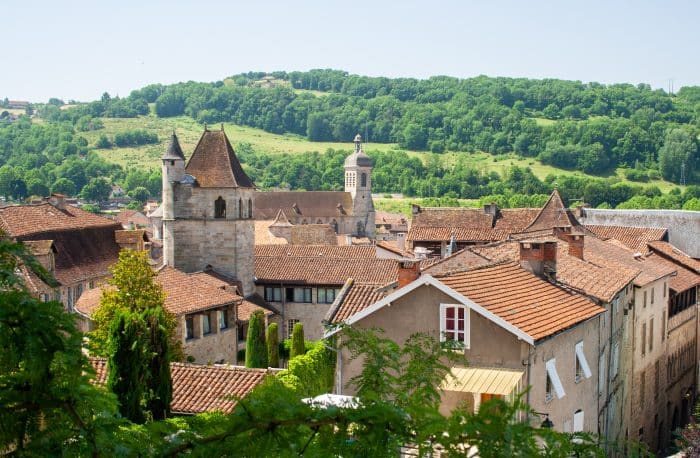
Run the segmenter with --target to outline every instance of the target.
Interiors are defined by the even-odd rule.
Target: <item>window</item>
[[[590,378],[592,374],[589,366],[585,357],[583,349],[583,342],[580,342],[575,345],[575,382],[579,382],[584,378]]]
[[[242,219],[243,217],[243,208],[242,199],[239,198],[238,206],[239,212],[239,219]]]
[[[225,309],[217,311],[218,317],[218,322],[220,331],[221,330],[226,329],[229,327],[228,322],[228,314],[226,309]]]
[[[202,334],[205,335],[212,333],[211,332],[210,314],[204,314],[202,318]]]
[[[652,286],[651,291],[651,304],[654,304],[655,289]]]
[[[88,285],[89,289],[93,289],[95,286],[95,285],[94,281],[90,281]]]
[[[362,187],[366,187],[367,185],[367,175],[366,173],[362,173],[361,176],[361,181],[360,186]]]
[[[318,294],[317,302],[324,304],[329,304],[333,303],[335,299],[336,293],[334,288],[318,288],[317,292]]]
[[[574,412],[573,421],[573,431],[574,433],[578,432],[582,432],[584,429],[584,414],[583,410],[579,409],[578,410]]]
[[[296,319],[289,319],[287,322],[287,327],[288,325],[287,331],[287,335],[290,339],[293,333],[293,329],[295,324],[300,322],[300,320]]]
[[[264,294],[264,299],[267,301],[277,302],[281,302],[282,301],[281,296],[282,292],[281,294],[282,289],[279,287],[265,287]]]
[[[293,302],[304,303],[312,303],[312,288],[294,288]]]
[[[668,283],[664,282],[663,287],[663,297],[666,298],[667,294],[667,284]]]
[[[440,304],[440,340],[443,342],[447,341],[458,343],[464,347],[469,349],[469,315],[468,310],[465,306],[459,305]]]
[[[640,390],[639,388],[640,404],[642,406],[644,406],[645,398],[645,372],[643,371],[641,372],[640,381]]]
[[[67,290],[67,301],[68,309],[69,311],[73,311],[73,294],[72,287],[68,287]]]
[[[641,354],[645,356],[646,350],[646,323],[643,323],[642,325],[640,342],[641,344]]]
[[[252,199],[249,198],[248,201],[248,218],[253,218],[253,206]]]
[[[662,321],[661,336],[661,340],[663,343],[665,339],[666,327],[665,320],[666,322],[666,311],[664,310],[662,314]]]
[[[346,172],[345,179],[346,187],[354,187],[356,182],[356,177],[355,172]]]
[[[553,358],[546,362],[546,386],[545,401],[548,402],[552,400],[555,396],[559,399],[563,398],[566,395],[556,369],[556,360]]]
[[[49,302],[50,298],[50,295],[48,294],[43,294],[43,302]]]
[[[646,307],[647,303],[647,291],[644,291],[643,296],[643,307]]]
[[[217,218],[225,218],[226,216],[226,201],[220,196],[215,200],[214,207],[215,205],[214,217]]]
[[[612,378],[616,377],[618,372],[619,364],[619,342],[615,342],[612,346],[611,363],[610,374]]]
[[[649,352],[653,351],[654,337],[654,319],[653,316],[650,320],[649,327]]]
[[[194,337],[194,321],[193,317],[186,317],[185,321],[186,333],[186,339],[193,339]]]
[[[655,361],[655,366],[654,371],[655,369],[654,378],[654,398],[657,399],[658,397],[659,388],[660,380],[660,365],[659,360]]]

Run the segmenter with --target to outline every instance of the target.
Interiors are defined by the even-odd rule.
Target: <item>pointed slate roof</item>
[[[185,160],[185,158],[176,135],[175,131],[173,131],[170,142],[166,151],[162,158],[164,160]]]
[[[245,173],[224,131],[213,131],[205,130],[196,147],[185,169],[186,173],[193,176],[200,187],[211,188],[236,188],[241,187],[254,188],[253,182]]]
[[[564,203],[562,198],[557,189],[554,189],[548,200],[532,222],[522,232],[528,232],[547,229],[551,229],[554,227],[577,227],[581,226],[574,216]]]

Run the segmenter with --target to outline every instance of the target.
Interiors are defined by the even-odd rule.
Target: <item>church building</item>
[[[175,133],[168,148],[162,158],[162,188],[163,264],[183,271],[187,273],[210,270],[235,281],[240,287],[241,294],[247,296],[254,293],[254,225],[253,216],[255,195],[253,182],[245,173],[230,143],[223,130],[210,130],[206,128],[187,164]]]
[[[345,191],[282,191],[256,192],[254,218],[259,221],[270,221],[270,225],[282,222],[288,227],[309,224],[328,224],[338,236],[343,234],[374,239],[375,231],[375,211],[371,194],[371,182],[372,160],[362,151],[362,139],[359,134],[354,138],[355,147],[354,152],[346,158],[344,165],[345,175]]]

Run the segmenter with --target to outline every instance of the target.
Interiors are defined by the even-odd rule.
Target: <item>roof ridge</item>
[[[467,266],[442,273],[430,274],[432,276],[436,278],[442,278],[448,276],[467,272],[471,272],[493,268],[494,268],[510,264],[515,265],[519,265],[519,261],[509,260],[511,259],[496,261],[492,261],[486,258],[484,258],[488,261],[492,263],[491,264],[469,267]]]

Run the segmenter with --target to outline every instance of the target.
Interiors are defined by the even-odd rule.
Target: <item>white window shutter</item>
[[[585,378],[590,378],[592,374],[589,366],[586,359],[583,349],[583,342],[578,342],[575,347],[576,356],[583,371]]]
[[[582,432],[584,429],[584,414],[583,410],[579,410],[574,413],[573,422],[573,432]]]
[[[562,384],[556,369],[556,364],[555,357],[546,362],[546,371],[549,376],[555,391],[557,398],[560,399],[565,396],[565,392]]]

